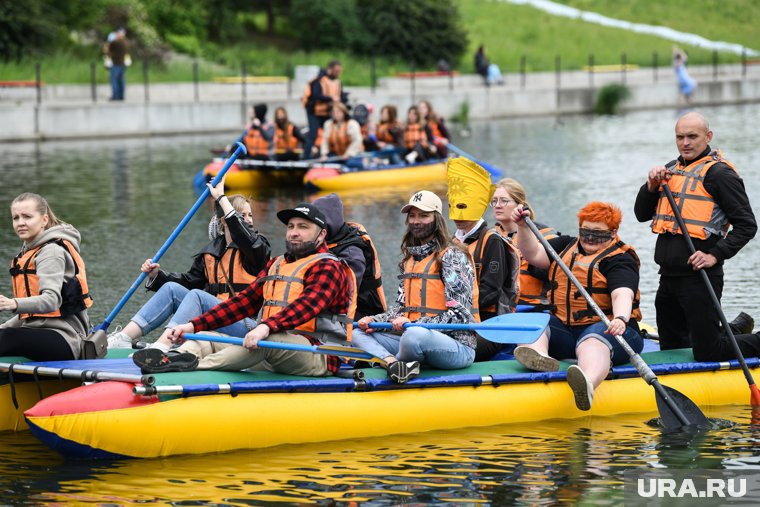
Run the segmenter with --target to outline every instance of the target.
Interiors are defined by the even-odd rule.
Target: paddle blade
[[[549,314],[543,313],[511,313],[500,315],[487,320],[477,325],[475,331],[482,337],[492,342],[507,344],[523,344],[535,342],[541,335],[547,327],[549,320]]]
[[[750,385],[751,393],[751,406],[754,408],[760,408],[760,389],[758,389],[757,385],[753,383],[753,384]]]
[[[711,428],[712,426],[709,420],[703,413],[695,403],[683,394],[672,388],[661,385],[662,391],[655,389],[656,401],[661,418],[663,428],[667,431],[679,430],[685,426],[694,426],[702,428]],[[673,407],[681,412],[685,418],[683,422],[676,413]]]

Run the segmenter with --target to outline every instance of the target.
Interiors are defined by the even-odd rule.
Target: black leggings
[[[57,332],[49,329],[32,329],[31,328],[8,328],[0,330],[0,356],[22,356],[35,361],[72,360],[75,359],[70,346],[63,336]]]

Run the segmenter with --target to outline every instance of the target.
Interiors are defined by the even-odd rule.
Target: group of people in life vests
[[[262,368],[286,374],[320,376],[338,373],[340,357],[258,346],[261,341],[304,345],[351,344],[371,354],[384,366],[391,381],[403,384],[420,374],[420,368],[457,369],[500,356],[505,346],[484,339],[469,329],[439,330],[406,324],[470,324],[515,311],[520,304],[551,313],[548,327],[536,342],[512,349],[515,359],[531,371],[559,371],[562,360],[572,360],[566,376],[578,410],[590,410],[595,393],[612,366],[629,361],[619,337],[637,353],[642,350],[639,280],[640,261],[634,249],[619,238],[622,211],[612,203],[593,201],[579,209],[577,235],[561,235],[551,227],[536,222],[537,236],[529,226],[535,213],[520,182],[506,177],[492,185],[489,173],[474,162],[460,157],[449,160],[448,216],[457,227],[449,232],[440,196],[426,190],[415,192],[401,210],[407,224],[401,241],[400,280],[393,303],[385,302],[378,252],[363,225],[345,220],[341,199],[335,193],[276,213],[285,228],[285,253],[272,259],[269,241],[254,229],[252,202],[242,195],[225,195],[223,185],[209,186],[217,210],[209,225],[209,244],[198,253],[188,272],[166,272],[149,258],[141,266],[153,295],[124,327],[108,335],[109,347],[134,348],[139,338],[164,325],[159,339],[134,353],[133,361],[145,372]],[[754,236],[757,226],[738,171],[707,143],[713,138],[706,119],[698,113],[687,113],[675,125],[679,158],[671,164],[652,168],[636,199],[636,219],[649,222],[658,236],[655,258],[662,271],[655,304],[662,349],[692,347],[697,361],[730,360],[734,352],[699,282],[698,270],[706,269],[718,295],[722,286],[721,265]],[[24,192],[10,204],[14,230],[24,245],[12,262],[13,298],[0,295],[0,308],[15,315],[0,326],[0,355],[20,355],[35,360],[78,359],[91,326],[86,313],[92,302],[77,230],[55,216],[43,196]],[[760,356],[760,336],[753,334],[752,318],[743,313],[729,325],[744,356]],[[665,185],[671,186],[697,250],[694,254],[678,245],[684,238],[666,198]],[[243,338],[243,346],[184,339],[186,333],[213,332]],[[497,224],[490,228],[484,218],[490,206]],[[372,323],[389,323],[390,330],[376,330]],[[586,300],[576,282],[589,294],[593,304]]]
[[[291,122],[285,107],[277,107],[272,124],[267,119],[268,106],[262,103],[254,105],[251,112],[251,120],[245,131],[238,140],[246,145],[248,158],[270,161],[293,161],[301,159],[350,159],[367,152],[372,152],[374,160],[379,163],[399,163],[402,157],[409,163],[420,162],[433,158],[446,158],[450,136],[443,118],[437,115],[429,101],[423,100],[407,109],[406,123],[400,121],[396,105],[384,105],[379,111],[379,121],[373,120],[374,107],[367,103],[359,103],[350,112],[347,100],[347,93],[343,91],[339,76],[342,68],[339,62],[333,61],[314,79],[307,84],[302,100],[308,118],[308,126],[301,130]]]

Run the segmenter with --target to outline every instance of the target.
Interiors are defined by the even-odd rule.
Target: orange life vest
[[[328,138],[328,146],[329,152],[342,157],[346,152],[351,142],[350,136],[348,134],[348,121],[344,121],[341,125],[338,126],[333,122]]]
[[[612,314],[612,301],[608,290],[606,278],[602,275],[599,269],[602,260],[624,254],[630,254],[640,266],[640,261],[633,248],[619,240],[608,247],[597,253],[588,255],[579,253],[577,239],[566,247],[560,256],[599,307],[609,319],[615,318]],[[571,326],[592,324],[601,320],[556,262],[552,262],[550,269],[550,278],[552,288],[549,293],[549,298],[554,315],[567,325]],[[640,294],[637,289],[633,302],[631,317],[640,322],[642,316],[639,308]]]
[[[375,246],[370,236],[362,224],[354,222],[346,222],[352,232],[346,237],[327,245],[329,250],[338,257],[343,250],[352,245],[359,246],[365,258],[365,269],[362,280],[357,280],[358,287],[357,304],[359,311],[367,315],[372,315],[385,312],[387,307],[384,291],[382,287],[381,267]]]
[[[251,156],[256,155],[262,155],[269,156],[270,142],[263,137],[259,129],[255,128],[250,128],[246,134],[244,139],[244,143],[247,150],[247,154]]]
[[[546,271],[530,266],[526,259],[522,259],[520,266],[519,293],[518,304],[533,305],[537,310],[541,310],[549,308],[550,303],[547,295],[550,287],[550,283]],[[538,229],[546,240],[558,237],[556,229],[548,227]]]
[[[439,123],[434,119],[430,119],[427,121],[427,125],[430,130],[433,140],[434,144],[439,145],[444,145],[444,140],[448,141],[443,135],[440,130]]]
[[[259,322],[278,313],[285,307],[299,298],[303,291],[306,272],[312,265],[321,260],[330,259],[339,262],[344,273],[348,277],[351,289],[348,314],[336,315],[325,312],[299,326],[295,329],[325,342],[329,340],[350,341],[352,328],[353,317],[356,308],[357,294],[355,276],[349,266],[334,255],[329,253],[318,253],[290,262],[285,262],[284,256],[280,256],[272,263],[266,276],[262,278],[264,282],[263,291],[263,302],[258,318]]]
[[[25,319],[33,317],[58,317],[72,315],[92,306],[93,301],[88,289],[85,264],[80,254],[69,241],[62,239],[55,239],[19,254],[13,259],[11,269],[13,292],[15,298],[24,298],[40,295],[39,278],[37,274],[35,260],[41,248],[51,243],[55,243],[62,247],[74,261],[75,271],[75,277],[69,280],[65,280],[61,288],[61,294],[62,302],[59,309],[43,314],[19,314],[20,318]]]
[[[404,131],[404,144],[407,150],[413,149],[418,142],[425,148],[427,145],[427,136],[423,127],[418,123],[413,123],[407,125]]]
[[[466,245],[473,259],[475,270],[475,279],[479,283],[483,274],[482,267],[482,261],[486,245],[489,239],[494,235],[504,243],[506,254],[510,257],[512,266],[519,266],[521,257],[518,249],[506,238],[493,229],[483,229],[479,235],[477,241],[471,243]],[[519,293],[519,277],[518,270],[514,269],[510,275],[510,280],[509,287],[504,292],[497,303],[485,308],[479,308],[480,311],[496,314],[510,313],[514,311],[517,297]]]
[[[378,141],[393,144],[397,141],[396,140],[390,131],[393,129],[400,129],[401,125],[397,122],[393,123],[382,123],[378,124],[376,131],[376,136]]]
[[[220,259],[209,253],[203,253],[204,266],[207,282],[206,291],[223,301],[248,287],[252,283],[258,278],[255,275],[248,273],[243,266],[240,251],[236,248],[227,248]]]
[[[287,128],[287,132],[279,127],[276,127],[274,138],[275,152],[277,154],[281,154],[289,152],[297,152],[299,147],[299,140],[293,135],[294,131],[294,126],[292,123],[288,123]]]
[[[719,162],[723,163],[736,172],[735,166],[723,159],[720,150],[716,150],[684,167],[682,163],[678,162],[668,183],[681,213],[689,236],[705,240],[710,234],[717,234],[724,238],[730,225],[724,211],[718,205],[704,187],[704,178],[710,167]],[[660,196],[651,226],[653,232],[660,234],[668,232],[677,234],[681,234],[670,204],[661,186]]]
[[[445,251],[438,254],[434,252],[417,262],[411,255],[404,263],[403,273],[398,277],[403,280],[405,301],[401,311],[410,321],[415,321],[422,317],[429,317],[447,312],[445,288],[440,272],[439,260]],[[475,280],[473,291],[473,306],[470,311],[479,323],[477,280]]]
[[[334,103],[341,102],[341,83],[339,79],[330,79],[326,74],[319,79],[319,83],[322,89],[322,94],[332,98]],[[332,102],[328,102],[315,99],[314,106],[314,115],[321,117],[329,117],[332,107]],[[308,91],[310,97],[311,92],[311,88],[309,86]],[[307,96],[307,101],[310,99]]]

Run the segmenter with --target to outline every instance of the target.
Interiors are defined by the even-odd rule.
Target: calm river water
[[[549,504],[576,502],[613,505],[623,501],[622,472],[636,468],[759,468],[757,427],[750,425],[746,406],[707,411],[710,416],[732,420],[738,425],[687,440],[667,439],[645,424],[647,417],[591,418],[526,426],[505,426],[194,457],[108,463],[67,462],[37,443],[30,434],[0,434],[0,505],[121,504],[162,505],[251,505],[268,503],[326,505],[360,502],[370,505],[421,504]],[[96,301],[90,313],[94,324],[102,321],[137,276],[141,262],[156,251],[196,199],[190,180],[209,158],[209,149],[227,144],[232,136],[211,135],[186,137],[58,142],[0,145],[0,204],[8,205],[15,195],[28,190],[45,195],[58,216],[81,230],[89,279]],[[656,267],[652,261],[654,238],[645,224],[636,223],[631,206],[649,167],[676,157],[673,133],[675,110],[639,112],[611,118],[574,117],[513,120],[473,124],[470,138],[454,134],[456,145],[500,168],[525,185],[539,220],[570,234],[577,226],[574,212],[588,200],[609,200],[623,208],[622,239],[636,246],[643,262],[641,288],[645,321],[654,322],[653,298],[657,283]],[[388,296],[394,295],[398,245],[404,220],[399,210],[415,188],[390,190],[370,189],[366,193],[343,195],[347,218],[363,223],[375,238],[382,261]],[[752,203],[760,203],[759,105],[705,109],[715,132],[714,143],[741,171]],[[760,294],[754,286],[760,258],[755,241],[727,263],[724,306],[730,320],[741,309],[760,318]],[[306,198],[300,189],[252,190],[258,229],[270,238],[275,254],[283,251],[284,228],[275,217],[276,211]],[[176,272],[189,268],[192,254],[205,244],[210,207],[202,209],[162,259],[161,265]],[[12,259],[19,247],[8,217],[0,223],[0,259]],[[139,289],[113,324],[125,323],[148,296]],[[0,294],[10,294],[9,276],[0,277]],[[433,187],[443,198],[446,187]]]

